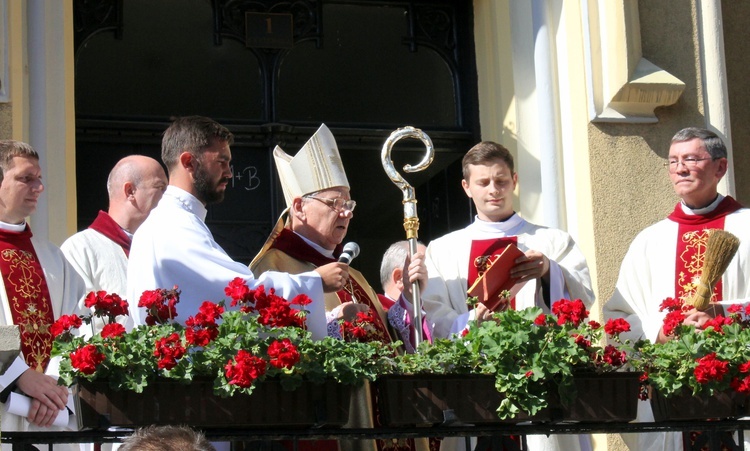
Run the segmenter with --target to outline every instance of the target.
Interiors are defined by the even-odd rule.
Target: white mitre
[[[345,173],[343,165],[334,137],[326,125],[322,125],[293,158],[276,145],[273,153],[276,166],[284,194],[287,207],[291,206],[293,198],[299,197],[319,191],[335,187],[349,187],[349,183]]]

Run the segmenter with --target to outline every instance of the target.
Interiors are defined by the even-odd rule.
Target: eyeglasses
[[[668,168],[670,172],[675,172],[681,163],[686,169],[690,170],[694,170],[697,166],[699,161],[712,160],[712,161],[718,159],[712,157],[700,158],[688,157],[681,160],[672,159],[664,163],[664,166]]]
[[[318,200],[333,209],[340,212],[345,210],[348,211],[353,212],[356,206],[356,201],[352,200],[347,200],[339,197],[337,198],[321,198],[310,195],[304,197],[306,198]]]

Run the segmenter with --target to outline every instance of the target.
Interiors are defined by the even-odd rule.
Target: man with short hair
[[[630,340],[647,339],[653,342],[664,342],[671,338],[664,334],[663,319],[667,312],[658,311],[664,298],[687,299],[695,293],[702,269],[692,263],[702,260],[710,229],[723,229],[739,237],[740,247],[718,284],[713,289],[712,301],[750,298],[750,226],[750,209],[744,208],[730,196],[718,194],[718,184],[727,171],[728,164],[726,146],[716,134],[706,129],[689,127],[677,132],[672,139],[666,164],[675,193],[680,197],[680,201],[668,217],[646,228],[635,237],[623,260],[614,293],[603,308],[604,318],[624,318],[630,323],[631,331],[621,334],[621,338]],[[683,444],[679,433],[623,434],[631,449],[648,450],[682,450]],[[682,324],[700,326],[722,311],[721,306],[715,305],[707,311],[691,310]],[[639,421],[651,421],[653,418],[649,402],[640,402],[639,407]]]
[[[206,300],[217,301],[225,297],[224,289],[236,276],[245,279],[252,290],[262,284],[266,289],[275,288],[276,294],[290,300],[299,294],[307,294],[313,302],[304,308],[310,311],[307,317],[307,326],[315,338],[322,338],[326,333],[323,293],[341,289],[346,279],[346,264],[335,262],[297,275],[268,271],[256,278],[247,266],[231,259],[215,240],[205,223],[207,205],[221,201],[232,175],[230,164],[232,156],[230,146],[235,138],[228,129],[209,118],[198,116],[177,118],[164,133],[162,144],[162,159],[169,173],[169,185],[160,201],[134,235],[128,267],[128,296],[131,314],[136,325],[145,323],[145,310],[138,307],[138,300],[144,291],[177,286],[181,293],[177,320],[182,321],[197,313],[200,305]]]
[[[138,429],[130,436],[124,440],[122,446],[119,447],[119,451],[216,451],[216,448],[206,439],[204,434],[200,431],[191,429],[187,426],[179,426],[168,425],[164,426],[151,426]]]
[[[154,159],[143,155],[130,155],[119,160],[110,172],[107,181],[109,204],[108,211],[99,211],[98,215],[88,228],[73,235],[62,244],[61,249],[66,257],[86,283],[86,291],[104,291],[126,297],[127,287],[127,264],[133,235],[162,197],[168,183],[166,175],[160,163]],[[121,317],[117,319],[127,326],[132,326],[128,317]],[[101,324],[95,330],[100,330]]]
[[[518,182],[512,155],[506,148],[496,142],[484,141],[471,148],[462,160],[463,172],[462,186],[467,196],[472,199],[477,212],[474,222],[467,227],[431,241],[427,247],[426,258],[429,280],[422,297],[428,319],[434,326],[434,336],[440,338],[455,336],[464,330],[471,319],[480,322],[491,319],[493,312],[481,303],[472,309],[467,303],[467,291],[484,269],[481,262],[500,254],[511,243],[516,244],[525,255],[516,259],[509,273],[524,285],[505,306],[519,310],[536,306],[549,313],[553,304],[562,298],[582,300],[589,309],[594,299],[588,267],[584,256],[570,235],[562,230],[540,226],[524,220],[513,210],[513,194]],[[571,451],[590,449],[590,437],[586,435],[556,435],[548,437],[530,434],[527,438],[528,449],[560,450]],[[462,450],[464,443],[446,438],[441,449]]]
[[[57,384],[57,359],[49,361],[53,338],[48,328],[62,315],[78,313],[78,303],[84,295],[84,283],[58,248],[46,240],[34,236],[25,219],[36,210],[39,197],[44,189],[38,153],[29,145],[20,141],[4,140],[0,142],[0,273],[2,277],[0,296],[4,307],[0,310],[0,324],[19,326],[21,337],[21,353],[0,378],[0,397],[4,401],[11,392],[19,391],[32,399],[29,414],[25,417],[8,413],[2,404],[0,419],[2,431],[60,430],[51,426],[59,412],[65,408],[70,394],[67,388]],[[78,449],[78,446],[61,445],[59,449]],[[5,443],[2,449],[11,449]]]
[[[405,304],[405,299],[402,295],[407,288],[404,282],[404,275],[409,270],[405,266],[409,259],[409,240],[402,240],[391,244],[385,252],[381,261],[380,277],[383,294],[377,294],[380,302],[387,315],[389,323],[399,336],[404,345],[406,352],[412,353],[416,351],[416,343],[414,326],[411,321],[413,304]],[[422,337],[423,341],[431,341],[431,331],[425,314],[423,311],[423,320]],[[424,255],[426,251],[426,247],[423,243],[417,242],[417,254]]]

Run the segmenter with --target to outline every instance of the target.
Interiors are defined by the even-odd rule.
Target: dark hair
[[[513,157],[508,149],[498,143],[490,141],[484,141],[477,144],[470,149],[463,158],[462,163],[463,178],[468,181],[470,173],[468,165],[480,165],[487,164],[499,159],[506,163],[513,175],[514,171],[514,164]]]
[[[121,451],[216,451],[214,446],[206,439],[202,432],[194,430],[186,426],[149,426],[149,427],[138,429],[130,436],[124,440],[122,446],[118,448]]]
[[[178,163],[179,155],[183,152],[188,152],[197,157],[201,155],[210,144],[213,137],[232,145],[234,141],[234,136],[228,129],[210,118],[199,116],[187,116],[178,118],[164,131],[162,142],[162,160],[169,171]]]
[[[0,140],[0,184],[4,177],[4,172],[12,168],[12,162],[14,157],[21,157],[32,158],[38,160],[39,156],[32,146],[24,142],[13,140]]]
[[[670,144],[689,141],[693,139],[700,139],[709,154],[711,155],[712,159],[727,158],[727,149],[721,138],[713,132],[707,129],[692,127],[687,127],[677,132],[673,137]]]

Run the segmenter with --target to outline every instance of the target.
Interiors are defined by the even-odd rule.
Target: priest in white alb
[[[536,306],[548,313],[553,303],[561,299],[581,299],[588,308],[592,306],[594,299],[588,267],[584,256],[569,234],[563,231],[529,223],[514,212],[512,202],[517,179],[512,156],[508,150],[499,144],[485,140],[471,148],[463,158],[463,188],[478,212],[474,222],[465,228],[448,234],[429,243],[426,254],[426,261],[429,279],[422,297],[428,320],[434,325],[434,336],[444,338],[461,332],[470,320],[485,321],[493,314],[481,302],[473,309],[467,303],[467,290],[487,267],[482,264],[502,252],[509,243],[514,243],[524,253],[510,269],[510,273],[522,287],[506,304],[506,308],[521,309]],[[526,437],[529,450],[574,451],[592,449],[589,435],[531,435]],[[463,441],[445,440],[443,450],[463,450]]]
[[[79,301],[84,297],[84,282],[66,260],[59,248],[44,239],[33,236],[26,218],[36,210],[38,199],[44,189],[38,153],[29,145],[20,141],[4,140],[0,142],[0,271],[2,278],[0,293],[3,307],[0,311],[0,324],[19,326],[21,339],[21,353],[0,377],[0,418],[2,431],[53,431],[66,429],[66,427],[51,425],[59,413],[66,412],[70,394],[68,388],[57,384],[59,358],[50,359],[53,338],[49,327],[62,315],[83,313],[79,308]],[[21,393],[32,399],[29,415],[16,415],[7,411],[9,404],[6,400],[15,393]],[[55,445],[56,450],[78,450],[79,445]],[[2,450],[10,450],[12,445],[2,444]]]
[[[740,246],[720,281],[713,289],[712,301],[749,299],[750,292],[750,209],[744,208],[730,196],[718,194],[718,183],[726,173],[728,164],[726,147],[718,136],[709,130],[697,128],[686,128],[676,133],[672,139],[666,164],[673,187],[680,200],[668,217],[646,228],[635,237],[623,260],[614,293],[604,306],[604,319],[624,318],[631,324],[631,331],[621,334],[621,339],[647,339],[658,343],[669,339],[663,332],[663,320],[667,312],[659,311],[662,301],[667,298],[690,298],[695,291],[701,274],[702,264],[709,229],[723,229],[739,237]],[[646,451],[683,450],[681,432],[666,433],[624,434],[624,438],[631,448]],[[685,324],[702,325],[722,308],[691,312],[685,320]],[[653,421],[653,415],[648,401],[639,402],[638,421]]]

